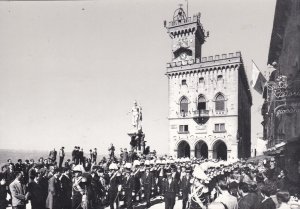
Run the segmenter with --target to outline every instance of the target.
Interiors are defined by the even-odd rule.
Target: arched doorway
[[[195,157],[198,158],[202,158],[200,157],[207,159],[208,157],[208,147],[206,143],[203,141],[201,140],[197,142],[195,146]]]
[[[214,143],[213,148],[213,157],[214,159],[218,159],[227,160],[227,147],[225,143],[221,140],[218,140],[218,141]]]
[[[178,153],[177,156],[178,158],[185,157],[190,157],[190,145],[185,141],[181,141],[178,146],[178,151],[177,149]]]

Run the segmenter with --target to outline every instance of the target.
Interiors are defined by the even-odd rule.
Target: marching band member
[[[145,172],[142,176],[141,179],[141,184],[144,189],[145,196],[146,202],[146,206],[148,209],[151,205],[150,203],[151,193],[152,188],[154,185],[154,178],[152,173],[150,173],[150,166],[149,161],[146,160],[145,165],[146,165]]]
[[[72,191],[72,209],[78,209],[80,206],[82,201],[82,197],[84,193],[84,191],[80,184],[81,183],[83,178],[82,175],[82,171],[78,165],[77,165],[73,168],[73,172],[74,176],[72,182],[73,182]]]
[[[123,187],[125,192],[124,201],[125,202],[124,206],[128,209],[132,209],[132,200],[134,188],[134,177],[130,174],[131,170],[131,163],[126,163],[125,168],[125,174],[123,178]]]

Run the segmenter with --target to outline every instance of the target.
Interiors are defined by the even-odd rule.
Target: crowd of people
[[[32,159],[24,162],[20,159],[15,163],[10,160],[2,168],[0,175],[0,209],[5,209],[9,205],[17,209],[25,209],[27,204],[31,204],[31,209],[72,209],[125,208],[131,209],[143,204],[146,209],[159,202],[164,204],[165,209],[173,209],[178,199],[182,199],[182,209],[205,209],[276,209],[295,208],[299,206],[297,200],[300,193],[299,189],[300,185],[294,184],[287,178],[287,173],[276,166],[275,159],[258,161],[257,163],[251,163],[241,160],[217,160],[181,158],[177,159],[167,156],[158,158],[155,153],[144,155],[135,154],[135,158],[130,157],[125,148],[120,154],[120,158],[115,157],[114,148],[112,144],[109,149],[108,161],[104,158],[97,162],[97,149],[90,150],[88,157],[82,157],[80,146],[76,146],[72,152],[72,160],[68,159],[63,163],[65,155],[63,146],[59,151],[58,164],[56,159],[57,153],[54,148],[46,159],[41,158],[36,162]]]

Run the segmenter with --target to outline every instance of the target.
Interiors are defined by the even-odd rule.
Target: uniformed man
[[[133,176],[134,180],[134,189],[135,195],[134,193],[135,198],[134,200],[138,202],[139,200],[140,202],[141,196],[141,192],[140,179],[141,175],[140,170],[140,162],[137,160],[136,159],[133,163],[132,171],[131,175]]]
[[[81,203],[82,199],[82,196],[84,192],[83,188],[80,186],[80,182],[81,184],[83,178],[82,175],[82,171],[79,166],[75,166],[73,169],[73,174],[74,176],[72,180],[73,185],[72,186],[72,209],[76,209],[80,208]]]
[[[134,188],[134,178],[131,174],[131,163],[126,163],[125,166],[125,172],[122,183],[125,194],[124,197],[124,206],[128,209],[132,209],[132,199]]]
[[[119,201],[118,197],[121,189],[120,188],[121,183],[119,174],[117,165],[115,163],[111,163],[109,167],[110,173],[109,187],[108,191],[109,199],[109,204],[111,209],[114,209],[114,203],[116,203],[116,208],[120,207],[119,206]]]
[[[150,201],[151,195],[151,191],[154,184],[154,179],[152,173],[150,171],[150,165],[148,161],[146,159],[145,165],[146,165],[145,169],[145,173],[142,175],[141,180],[141,184],[144,189],[145,198],[146,202],[146,207],[149,208],[151,206]]]

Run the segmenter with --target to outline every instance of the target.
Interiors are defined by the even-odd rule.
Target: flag
[[[258,68],[256,64],[252,61],[252,79],[251,84],[252,82],[252,87],[260,94],[264,93],[263,92],[264,86],[266,82],[266,79],[265,78]]]

